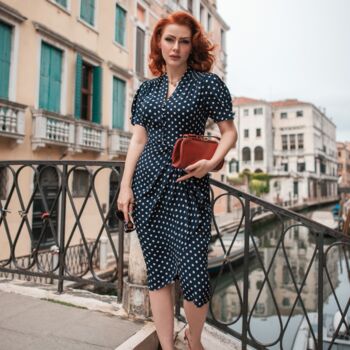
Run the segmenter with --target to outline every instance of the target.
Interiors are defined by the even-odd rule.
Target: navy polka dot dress
[[[131,109],[131,123],[141,125],[147,130],[148,140],[137,162],[132,182],[132,188],[135,198],[133,217],[147,268],[147,282],[149,290],[158,290],[175,279],[179,279],[184,298],[199,307],[209,301],[212,291],[207,269],[208,259],[208,247],[211,235],[211,214],[209,180],[209,173],[201,178],[194,177],[175,183],[176,178],[186,174],[185,170],[174,168],[171,163],[172,150],[176,140],[183,133],[204,134],[208,116],[217,122],[234,118],[230,93],[226,85],[214,72],[199,72],[189,66],[171,96],[167,100],[168,78],[166,73],[154,79],[144,81],[136,92]]]

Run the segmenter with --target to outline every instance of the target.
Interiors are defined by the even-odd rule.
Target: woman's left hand
[[[184,169],[187,173],[186,175],[180,177],[175,181],[178,182],[183,181],[193,176],[198,177],[196,178],[201,178],[214,168],[215,165],[209,160],[203,159],[200,160],[188,166]]]

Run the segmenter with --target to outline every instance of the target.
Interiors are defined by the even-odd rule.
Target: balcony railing
[[[48,144],[54,145],[67,148],[70,150],[73,150],[74,144],[74,135],[75,123],[74,118],[70,117],[66,117],[55,113],[39,109],[39,110],[32,110],[33,120],[32,145],[33,151],[40,147],[44,147]]]
[[[0,137],[5,137],[9,138],[16,139],[17,143],[22,143],[24,138],[25,130],[25,110],[26,106],[13,102],[5,100],[0,99]]]
[[[32,150],[45,147],[49,144],[54,146],[66,148],[70,153],[88,151],[97,152],[103,155],[107,149],[107,136],[108,138],[108,153],[111,158],[126,154],[128,149],[131,136],[130,132],[117,129],[108,129],[102,125],[88,121],[76,119],[71,116],[67,116],[40,109],[38,110],[32,110],[33,121],[32,136]],[[14,130],[20,129],[24,129],[21,123],[25,121],[23,117],[13,110],[2,109],[0,100],[0,137],[2,124],[4,124],[3,129],[7,131],[11,130],[12,134],[11,137],[19,137]]]
[[[105,128],[101,125],[80,120],[76,122],[76,150],[80,151],[85,150],[95,151],[101,153],[105,152],[106,146],[106,132]]]
[[[122,154],[126,154],[128,149],[131,137],[131,134],[132,133],[117,129],[112,129],[108,131],[109,145],[109,150],[108,152],[110,157],[116,156]]]

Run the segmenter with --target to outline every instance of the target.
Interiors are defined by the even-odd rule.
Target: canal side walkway
[[[141,320],[128,317],[121,304],[117,302],[115,296],[98,295],[84,290],[76,290],[69,288],[62,294],[57,294],[57,287],[52,285],[39,285],[31,282],[0,279],[0,350],[63,350],[158,350],[158,342],[154,324],[151,320]],[[202,337],[204,348],[208,350],[223,350],[228,349],[237,350],[241,348],[238,341],[205,323]],[[187,350],[183,337],[186,324],[175,319],[176,350]]]
[[[13,282],[9,283],[0,281],[0,349],[5,350],[30,349],[71,350],[103,350],[116,348],[143,328],[147,323],[128,320],[124,317],[118,305],[73,294],[57,294],[48,287],[35,288],[32,283],[25,285]]]

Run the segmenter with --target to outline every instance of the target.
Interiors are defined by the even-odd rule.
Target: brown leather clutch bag
[[[175,143],[172,154],[172,165],[176,168],[184,168],[191,164],[192,164],[201,159],[211,159],[216,150],[220,140],[220,138],[216,136],[203,135],[191,134],[183,134],[182,137],[178,138]],[[212,171],[217,171],[221,169],[224,163],[223,159]]]

